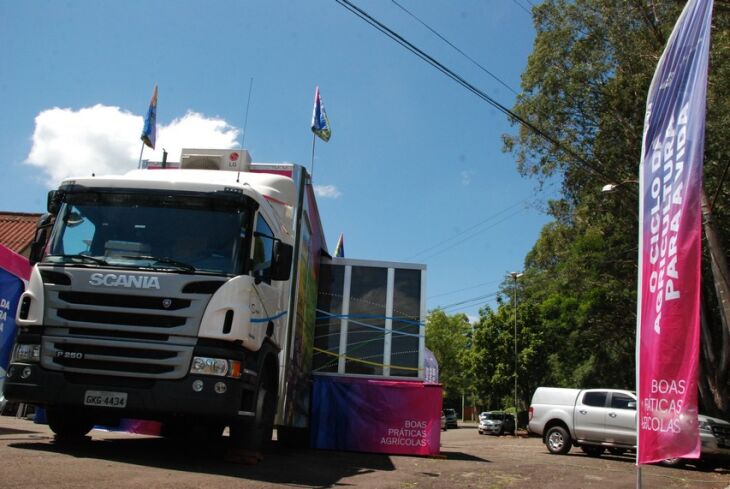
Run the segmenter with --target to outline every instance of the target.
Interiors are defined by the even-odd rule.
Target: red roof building
[[[7,212],[0,212],[0,243],[6,247],[17,253],[27,257],[29,253],[31,244],[33,240],[35,232],[36,224],[41,214],[31,213]]]

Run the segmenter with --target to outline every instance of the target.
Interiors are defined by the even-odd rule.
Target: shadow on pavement
[[[723,474],[730,474],[730,461],[726,460],[716,460],[713,462],[706,460],[693,460],[687,459],[674,466],[665,466],[660,463],[652,464],[648,464],[670,469],[694,470],[701,472],[715,472]],[[635,453],[628,452],[620,455],[606,452],[600,455],[599,459],[624,462],[632,464],[636,463],[636,457]],[[562,456],[578,459],[585,458],[593,458],[582,452],[578,449]]]
[[[10,428],[2,427],[0,427],[0,436],[7,435],[29,434],[36,433],[35,431],[31,431],[27,430]]]
[[[486,463],[491,463],[490,460],[485,459],[461,452],[441,451],[440,457],[444,458],[448,460],[465,461],[481,462]]]
[[[108,460],[163,469],[219,475],[269,483],[301,485],[316,487],[331,487],[344,478],[377,471],[391,471],[395,469],[388,455],[306,449],[296,450],[286,448],[274,442],[262,461],[254,466],[238,464],[224,461],[226,443],[225,439],[220,445],[183,444],[159,438],[143,438],[139,439],[120,439],[88,440],[74,443],[38,442],[12,443],[11,447],[18,449],[54,452],[81,458]]]

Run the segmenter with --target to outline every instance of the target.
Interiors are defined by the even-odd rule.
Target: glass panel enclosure
[[[321,264],[320,271],[316,318],[313,363],[313,371],[336,373],[338,369],[341,328],[341,316],[338,312],[342,310],[343,299],[342,294],[344,282],[344,267]]]
[[[419,331],[421,307],[421,270],[401,269],[395,269],[394,292],[394,304],[392,325],[391,364],[391,376],[420,377],[417,367],[419,358]]]
[[[387,283],[387,269],[383,268],[353,266],[350,296],[345,373],[351,373],[373,375],[383,375],[383,357],[385,334],[385,322]]]
[[[423,336],[424,328],[422,322],[423,306],[423,266],[335,258],[323,262],[320,269],[314,348],[313,371],[317,373],[395,377],[422,379],[425,342]]]

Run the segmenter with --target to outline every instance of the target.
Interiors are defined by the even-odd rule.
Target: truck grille
[[[121,295],[97,293],[73,292],[59,292],[58,296],[60,300],[71,304],[75,304],[101,306],[123,308],[151,309],[170,311],[183,309],[190,306],[191,301],[186,299],[164,298],[133,295]]]
[[[43,338],[42,353],[42,365],[46,368],[68,372],[98,374],[116,376],[126,376],[156,378],[181,378],[187,373],[192,355],[192,345],[148,342],[126,341],[88,337],[52,336],[46,334]]]
[[[67,268],[63,269],[64,280],[50,280],[61,273],[48,270],[43,274],[46,306],[44,322],[46,326],[42,346],[42,365],[51,370],[62,371],[68,375],[98,375],[132,379],[176,379],[184,377],[188,372],[203,312],[215,288],[209,287],[203,291],[191,286],[197,284],[195,275],[159,275],[160,287],[151,289],[118,287],[113,289],[92,286],[90,276],[93,270]],[[218,287],[224,282],[216,281]]]
[[[160,328],[171,328],[184,325],[186,321],[185,317],[168,316],[148,314],[138,314],[108,311],[63,309],[59,309],[57,312],[58,317],[76,322],[118,325],[141,326]]]

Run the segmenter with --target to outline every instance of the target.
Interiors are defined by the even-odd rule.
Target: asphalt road
[[[442,457],[428,458],[311,450],[287,450],[275,444],[271,452],[256,467],[223,462],[224,447],[177,444],[157,437],[93,431],[88,442],[70,445],[56,443],[49,429],[26,420],[3,416],[0,420],[0,485],[3,489],[54,488],[168,488],[173,489],[202,488],[209,489],[294,487],[299,488],[320,488],[340,486],[407,489],[464,488],[632,488],[636,487],[636,469],[630,457],[613,457],[589,458],[576,448],[567,456],[550,455],[537,438],[479,436],[473,426],[447,431],[442,435]],[[647,466],[642,469],[642,488],[698,488],[703,489],[730,488],[730,468],[718,469],[712,472],[696,470]]]

